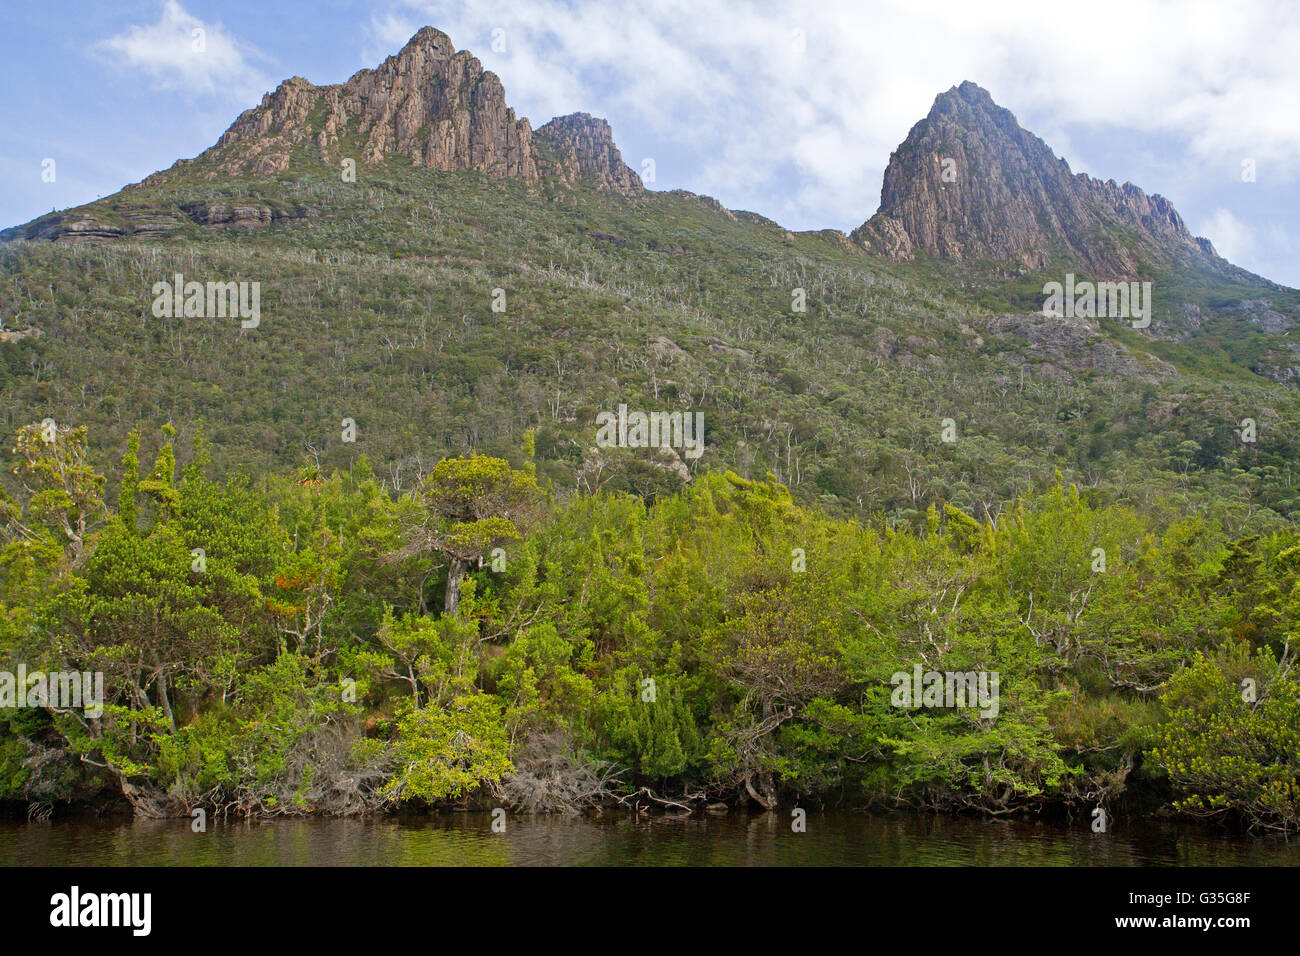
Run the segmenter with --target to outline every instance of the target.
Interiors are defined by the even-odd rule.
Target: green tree
[[[1216,656],[1198,654],[1190,666],[1173,677],[1160,699],[1168,715],[1157,728],[1151,755],[1180,794],[1174,807],[1195,817],[1241,816],[1253,827],[1292,829],[1300,826],[1300,688],[1266,647],[1253,654],[1245,643],[1224,649]],[[1253,682],[1253,692],[1246,692],[1245,679]]]
[[[448,560],[444,613],[449,616],[458,615],[461,582],[468,568],[493,548],[508,541],[518,540],[538,515],[541,493],[532,474],[512,469],[507,461],[478,454],[468,458],[444,458],[434,467],[415,494],[416,512],[407,525],[408,542],[399,557],[431,552],[442,553]]]
[[[18,429],[13,452],[17,459],[13,469],[27,496],[27,513],[32,520],[57,533],[68,550],[73,565],[79,564],[84,555],[88,533],[106,517],[103,498],[105,479],[92,468],[88,461],[87,429],[83,426],[73,429],[50,422],[28,425]],[[10,527],[30,540],[38,531],[9,505],[6,516]]]

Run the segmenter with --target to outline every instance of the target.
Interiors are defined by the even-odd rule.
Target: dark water
[[[1300,865],[1300,840],[1225,834],[1197,827],[1143,824],[1094,835],[1084,819],[1075,825],[809,812],[804,833],[792,833],[789,813],[752,815],[735,813],[672,818],[606,814],[598,817],[508,817],[505,833],[493,833],[490,815],[463,813],[413,818],[286,820],[263,823],[211,824],[207,833],[192,833],[188,821],[71,820],[42,824],[0,822],[0,865],[258,865],[487,865],[756,865],[957,866]]]

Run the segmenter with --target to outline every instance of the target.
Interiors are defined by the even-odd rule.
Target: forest
[[[445,456],[397,490],[380,479],[363,453],[349,467],[250,474],[215,467],[202,427],[183,443],[172,424],[132,430],[120,461],[102,473],[91,430],[43,421],[16,429],[10,489],[0,499],[0,669],[103,674],[103,709],[43,706],[0,709],[0,799],[37,819],[90,807],[180,817],[198,808],[232,817],[418,812],[455,806],[568,813],[623,806],[679,812],[712,806],[938,810],[988,815],[1179,817],[1268,831],[1300,827],[1300,690],[1294,668],[1300,612],[1300,533],[1289,525],[1253,533],[1206,511],[1134,506],[1108,491],[1056,478],[980,515],[938,502],[910,521],[882,508],[849,515],[798,499],[782,481],[715,470],[655,496],[608,489],[564,494],[539,472],[534,430],[505,456]],[[897,707],[891,678],[916,669],[997,674],[997,708]]]

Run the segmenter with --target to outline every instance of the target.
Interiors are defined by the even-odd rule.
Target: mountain
[[[582,113],[555,119],[534,133],[527,119],[519,119],[507,105],[501,81],[466,50],[457,52],[447,34],[427,26],[416,33],[400,52],[375,69],[361,70],[342,85],[317,87],[298,76],[285,81],[258,106],[243,113],[212,148],[196,160],[207,178],[240,174],[271,175],[288,170],[293,152],[303,150],[333,166],[348,157],[370,165],[401,156],[416,165],[439,169],[472,169],[532,183],[544,177],[567,181],[581,179],[628,194],[642,189],[640,178],[623,164],[607,123]]]
[[[1174,264],[1212,270],[1224,265],[1208,240],[1193,236],[1171,203],[1160,195],[1148,195],[1129,182],[1122,185],[1077,174],[1040,139],[1022,128],[1010,111],[996,105],[987,91],[969,81],[938,95],[930,111],[891,156],[884,176],[880,210],[850,236],[865,248],[897,260],[907,260],[920,253],[958,262],[996,260],[1034,271],[1059,263],[1106,278],[1137,278],[1144,266]]]
[[[1213,508],[1231,522],[1266,527],[1300,511],[1300,390],[1285,384],[1300,381],[1300,295],[1229,265],[1189,234],[1166,199],[1077,176],[973,83],[945,93],[891,159],[880,212],[850,237],[836,230],[793,233],[768,219],[683,190],[649,191],[623,161],[607,123],[579,112],[533,127],[509,108],[500,81],[438,31],[426,27],[385,63],[331,87],[291,78],[238,118],[212,148],[116,194],[0,232],[0,457],[19,426],[48,419],[85,426],[105,471],[121,457],[136,424],[174,422],[183,461],[202,427],[215,469],[259,475],[304,467],[350,470],[364,457],[390,490],[405,490],[438,459],[473,449],[517,460],[527,431],[535,440],[537,475],[562,495],[613,487],[651,498],[713,469],[780,478],[799,497],[833,511],[922,523],[927,505],[948,502],[979,513],[1061,474],[1104,495],[1153,507]],[[1154,279],[1154,317],[1148,329],[1110,318],[1043,316],[1043,282],[1069,272]],[[704,415],[704,454],[600,446],[595,419],[622,407]],[[201,309],[157,314],[157,287],[183,282],[258,285],[261,315],[252,325]],[[1257,423],[1258,442],[1243,438],[1245,418]],[[356,441],[343,438],[342,420],[354,422]]]
[[[607,122],[583,112],[556,118],[535,131],[507,105],[500,79],[467,51],[457,52],[446,33],[425,26],[400,51],[376,68],[359,71],[343,84],[316,86],[300,76],[285,80],[257,106],[242,113],[213,146],[194,159],[178,161],[171,169],[148,177],[141,185],[279,176],[299,167],[322,165],[338,171],[345,160],[362,169],[399,159],[430,169],[479,171],[491,176],[531,183],[583,183],[629,196],[643,192],[641,178],[624,164]],[[0,239],[109,239],[132,235],[155,238],[175,231],[179,217],[154,216],[127,207],[112,222],[85,215],[48,215],[25,227],[0,232]],[[239,222],[250,226],[301,217],[309,210],[264,206],[228,207],[199,204],[182,210],[189,219],[204,224]]]

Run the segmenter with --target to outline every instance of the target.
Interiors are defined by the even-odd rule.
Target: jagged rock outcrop
[[[640,177],[623,162],[620,152],[613,142],[612,131],[607,121],[583,112],[553,119],[535,132],[536,166],[540,177],[571,183],[580,180],[627,195],[641,192],[644,188]]]
[[[986,90],[966,81],[937,97],[928,116],[916,125],[891,157],[885,173],[879,212],[850,235],[854,242],[894,259],[908,259],[920,252],[956,261],[996,260],[1036,270],[1054,263],[1106,277],[1132,277],[1151,262],[1221,263],[1208,240],[1194,238],[1167,198],[1147,194],[1129,182],[1122,185],[1077,174],[1040,139],[1020,126],[1011,112],[995,104]]]
[[[531,182],[546,179],[567,183],[582,181],[630,195],[643,189],[639,177],[623,163],[607,122],[582,113],[556,118],[535,134],[528,119],[518,117],[507,104],[501,80],[468,51],[456,51],[450,37],[432,27],[420,29],[399,53],[386,59],[378,68],[362,70],[344,83],[319,87],[300,77],[287,79],[258,106],[241,114],[215,145],[195,160],[178,165],[196,167],[206,179],[223,179],[233,175],[273,175],[286,171],[296,155],[334,165],[350,157],[360,165],[402,156],[415,165],[446,170],[473,169],[495,176]]]
[[[242,114],[212,149],[216,175],[235,173],[275,174],[287,169],[295,148],[311,143],[328,159],[352,157],[359,162],[374,163],[393,156],[404,156],[414,164],[443,169],[470,168],[501,176],[530,180],[537,178],[531,150],[531,129],[527,119],[518,119],[506,103],[500,80],[467,51],[456,52],[449,36],[432,28],[423,28],[397,53],[375,69],[362,70],[341,85],[317,86],[298,76],[285,81],[258,106]],[[244,149],[228,149],[236,144],[246,144]]]

